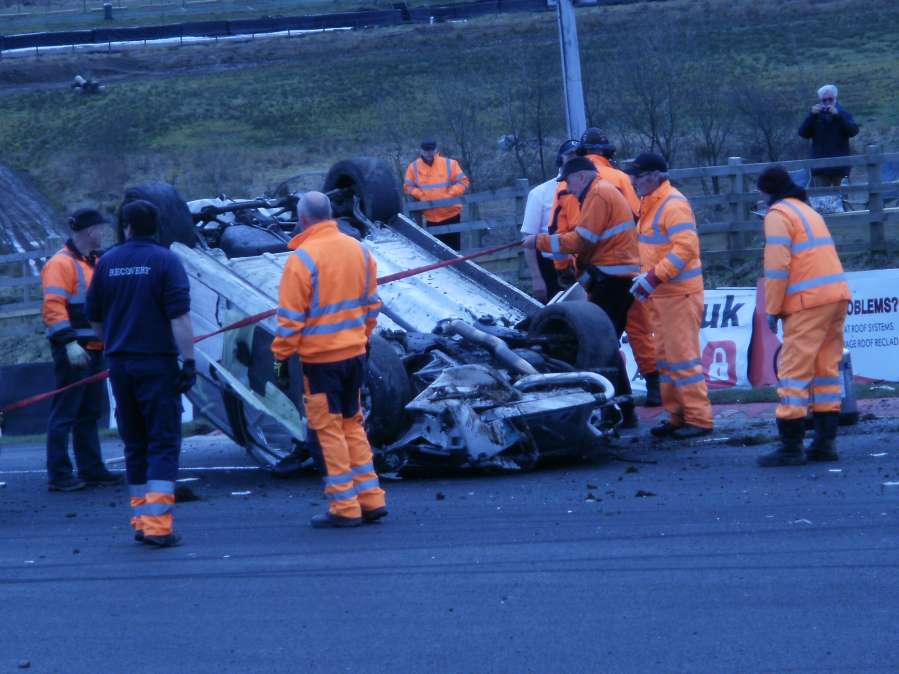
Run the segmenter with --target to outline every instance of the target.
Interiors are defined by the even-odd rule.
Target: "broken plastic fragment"
[[[188,478],[183,478],[176,480],[176,482],[181,483],[185,483],[198,481],[201,479],[197,477],[190,477]]]
[[[827,472],[834,473],[841,473],[842,471],[842,469],[829,469],[829,471]]]
[[[789,522],[792,524],[807,524],[811,525],[812,523],[810,520],[803,518],[795,520]]]
[[[879,458],[887,455],[887,452],[880,452],[876,453],[871,453],[870,456]]]
[[[882,483],[883,485],[884,486],[899,486],[899,481],[889,481]]]
[[[243,496],[250,495],[252,492],[248,490],[246,491],[237,491],[231,492],[232,497],[233,496]]]

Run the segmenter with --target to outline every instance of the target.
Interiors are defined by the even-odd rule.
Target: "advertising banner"
[[[748,371],[749,351],[752,334],[752,326],[756,300],[756,288],[724,288],[705,291],[704,315],[700,332],[700,353],[709,389],[749,387]],[[626,334],[622,340],[622,349],[634,392],[645,393],[645,383],[639,373]]]
[[[844,330],[845,346],[851,352],[854,376],[874,380],[899,381],[899,269],[849,272],[846,276],[852,296],[849,306]]]

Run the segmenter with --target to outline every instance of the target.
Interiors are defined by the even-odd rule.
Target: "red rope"
[[[521,245],[516,241],[476,252],[385,276],[377,279],[378,284],[384,284],[441,268],[458,264],[462,262]],[[103,371],[57,389],[29,397],[6,406],[0,409],[0,418],[7,414],[38,403],[44,400],[77,387],[103,381],[108,377],[108,371]],[[195,337],[193,341],[196,343],[228,331],[242,328],[259,322],[276,314],[276,309],[271,309],[239,320],[212,332]]]

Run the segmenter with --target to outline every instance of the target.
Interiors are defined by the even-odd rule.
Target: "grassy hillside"
[[[0,161],[29,172],[60,207],[87,201],[114,204],[126,184],[150,178],[172,180],[188,198],[219,192],[250,195],[296,172],[326,168],[336,158],[351,154],[380,154],[401,167],[412,157],[422,134],[434,134],[459,156],[479,186],[494,186],[524,175],[536,180],[550,170],[554,147],[565,136],[561,105],[558,46],[553,13],[480,19],[463,23],[322,34],[298,38],[81,56],[49,56],[0,64]],[[899,7],[895,0],[817,0],[729,2],[718,0],[679,1],[583,9],[577,14],[591,122],[603,125],[629,155],[657,142],[677,165],[687,166],[736,154],[756,158],[805,156],[794,132],[821,83],[835,81],[841,88],[841,100],[864,126],[856,147],[872,141],[893,142],[899,118],[894,93],[899,85],[899,60],[894,43]],[[64,88],[72,74],[92,72],[110,84],[106,95],[80,98]],[[506,135],[505,150],[496,142]]]

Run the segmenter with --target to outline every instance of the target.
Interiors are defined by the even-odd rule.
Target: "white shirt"
[[[559,183],[553,178],[533,188],[528,194],[521,229],[522,234],[547,234],[552,214],[552,208],[555,192]]]

